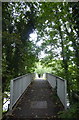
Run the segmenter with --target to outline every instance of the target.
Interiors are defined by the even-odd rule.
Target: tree
[[[3,51],[2,55],[3,59],[3,81],[2,79],[3,85],[3,92],[9,88],[10,80],[15,77],[28,73],[33,71],[33,67],[35,66],[35,61],[37,61],[37,56],[36,47],[32,41],[30,41],[29,36],[34,30],[35,28],[36,10],[37,9],[33,6],[36,6],[36,3],[32,4],[34,3],[23,2],[17,3],[19,2],[8,2],[10,3],[5,2],[3,3],[2,4],[2,9],[3,15],[2,20],[3,24],[2,25],[2,37],[3,45],[2,47]]]
[[[43,44],[42,42],[41,50],[44,50],[46,54],[48,59],[47,62],[49,65],[49,58],[52,60],[50,61],[55,60],[57,63],[57,59],[62,61],[61,62],[60,64],[61,64],[63,72],[62,77],[66,79],[67,81],[67,86],[69,98],[71,97],[72,91],[74,89],[76,90],[77,87],[77,89],[79,88],[78,79],[78,66],[79,62],[78,55],[79,51],[78,40],[78,27],[74,28],[74,26],[77,26],[78,20],[78,14],[77,15],[76,14],[77,18],[73,20],[73,16],[75,16],[74,12],[75,13],[79,13],[78,12],[78,7],[77,3],[71,3],[73,4],[67,3],[52,3],[48,2],[50,3],[41,3],[40,6],[41,9],[40,12],[38,19],[39,23],[37,26],[38,32],[39,35],[37,36],[39,37],[38,40],[43,39]],[[70,71],[70,67],[71,65],[73,69],[75,66],[75,70],[74,72],[73,70],[73,74],[72,76],[72,71]],[[74,5],[76,9],[74,11]],[[74,83],[75,85],[76,87],[74,87]],[[74,79],[73,77],[74,74]],[[74,73],[75,72],[75,74]]]

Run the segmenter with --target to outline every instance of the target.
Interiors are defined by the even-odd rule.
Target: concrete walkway
[[[48,81],[44,80],[35,80],[28,88],[25,92],[25,93],[19,101],[17,105],[13,108],[12,114],[11,116],[17,120],[22,119],[29,120],[35,118],[36,118],[36,120],[39,118],[42,118],[43,120],[46,119],[50,119],[57,118],[58,115],[56,114],[61,110],[63,110],[63,107],[61,103],[56,95],[55,91],[53,90],[52,89],[49,84]]]

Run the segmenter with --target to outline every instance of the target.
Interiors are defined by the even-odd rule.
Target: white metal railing
[[[46,77],[48,81],[52,88],[56,88],[57,92],[57,94],[60,100],[65,108],[66,110],[67,108],[67,87],[66,80],[63,79],[57,76],[47,73],[46,72]]]
[[[34,78],[34,73],[30,74],[27,74],[16,78],[12,80],[11,79],[10,90],[10,111],[12,108],[20,97],[29,85],[33,80]]]

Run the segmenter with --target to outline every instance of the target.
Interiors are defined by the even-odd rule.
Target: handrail
[[[62,80],[63,81],[64,81],[66,80],[60,77],[50,73],[47,73],[45,74],[49,74],[53,76]]]
[[[23,75],[15,78],[11,80],[15,80],[14,81],[19,79],[30,74],[34,74],[33,73],[30,73]]]

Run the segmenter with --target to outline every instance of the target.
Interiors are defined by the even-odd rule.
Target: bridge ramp
[[[42,119],[46,118],[50,119],[53,118],[57,118],[58,116],[57,112],[58,114],[58,112],[63,110],[63,106],[60,101],[56,95],[56,93],[54,89],[53,90],[47,80],[43,80],[39,79],[41,80],[36,80],[31,83],[28,88],[23,95],[16,105],[14,107],[11,114],[12,117],[18,120],[18,119],[23,118],[23,119],[25,118],[29,119],[34,118],[44,118]]]

